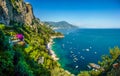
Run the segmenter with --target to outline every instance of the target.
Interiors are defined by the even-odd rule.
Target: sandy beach
[[[56,55],[54,51],[52,49],[53,39],[56,38],[63,38],[65,36],[51,36],[50,41],[47,45],[47,50],[48,48],[49,53],[53,59],[54,60],[56,61],[60,59],[56,56]]]

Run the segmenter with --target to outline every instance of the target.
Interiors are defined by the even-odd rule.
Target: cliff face
[[[23,2],[23,0],[0,0],[0,23],[5,23],[3,24],[9,25],[10,23],[10,22],[14,21],[20,23],[29,24],[27,25],[32,25],[33,23],[33,21],[35,18],[33,14],[32,6],[28,3]]]

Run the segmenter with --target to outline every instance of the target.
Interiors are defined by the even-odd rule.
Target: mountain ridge
[[[56,29],[71,29],[78,28],[78,27],[69,23],[65,21],[54,22],[52,21],[45,21],[44,23],[51,27],[51,28]]]

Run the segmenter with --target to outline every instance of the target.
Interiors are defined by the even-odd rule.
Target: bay
[[[96,63],[97,65],[98,61],[101,61],[101,56],[104,55],[109,54],[109,49],[114,47],[116,46],[120,47],[120,29],[71,29],[69,30],[56,30],[63,33],[65,37],[63,38],[57,39],[59,38],[55,39],[54,40],[55,43],[52,46],[52,50],[54,50],[56,54],[60,59],[59,58],[59,62],[64,69],[69,71],[74,74],[78,74],[80,71],[89,70],[90,70],[87,66],[88,64],[92,62],[92,63]]]

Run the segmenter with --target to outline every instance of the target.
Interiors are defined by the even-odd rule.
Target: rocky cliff
[[[14,21],[15,22],[17,22],[23,24],[23,23],[29,25],[33,25],[34,24],[33,20],[34,22],[35,18],[33,14],[32,6],[28,3],[23,2],[23,0],[0,0],[0,23],[3,23],[7,25],[11,25],[9,24]]]

